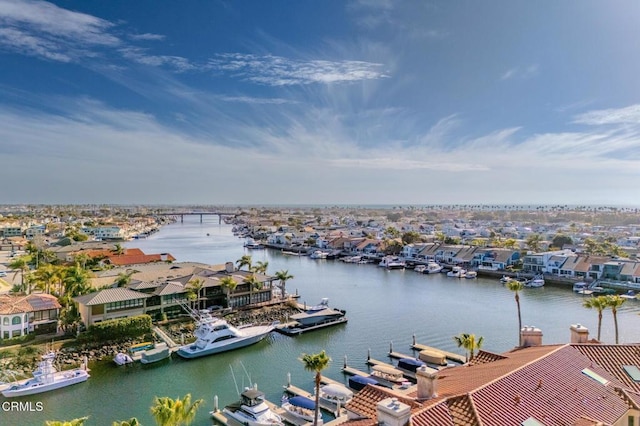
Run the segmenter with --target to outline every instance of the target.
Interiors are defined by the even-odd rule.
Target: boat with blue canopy
[[[368,385],[377,385],[380,383],[372,377],[363,376],[359,375],[355,375],[348,378],[348,383],[349,387],[357,391],[361,390]]]

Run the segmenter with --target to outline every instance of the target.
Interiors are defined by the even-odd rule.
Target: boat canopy
[[[424,366],[425,364],[426,363],[418,359],[408,358],[403,358],[405,359],[400,359],[398,362],[398,367],[406,369],[406,370],[415,371],[420,367]]]
[[[290,398],[289,397],[288,402],[291,404],[295,406],[311,410],[315,410],[315,402],[312,400],[306,397],[302,396],[294,396]]]
[[[349,378],[349,382],[353,382],[364,385],[371,384],[373,385],[378,384],[378,381],[371,377],[365,376],[355,375]]]
[[[353,392],[347,388],[341,385],[333,384],[329,384],[322,387],[321,390],[327,395],[339,398],[348,398],[353,396]]]
[[[398,376],[402,377],[403,373],[399,370],[392,367],[387,366],[383,365],[375,365],[371,368],[376,372],[382,373],[384,374],[394,376]]]

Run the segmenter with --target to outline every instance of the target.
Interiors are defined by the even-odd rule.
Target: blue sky
[[[316,1],[59,1],[53,2],[0,0],[0,203],[407,204],[527,203],[640,205],[640,1],[394,1],[390,0]]]

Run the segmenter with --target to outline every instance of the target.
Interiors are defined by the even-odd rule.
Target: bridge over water
[[[203,221],[203,216],[218,216],[220,225],[223,217],[234,217],[238,214],[234,212],[214,211],[177,211],[173,212],[168,212],[156,213],[156,216],[180,216],[180,222],[183,223],[184,221],[184,216],[200,216],[200,223],[204,222]]]

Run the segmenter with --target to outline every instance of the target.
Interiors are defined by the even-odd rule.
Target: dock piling
[[[347,356],[346,354],[344,355],[343,368],[345,368],[347,367]]]
[[[287,374],[287,385],[288,387],[291,386],[291,374],[289,371]]]
[[[214,395],[214,412],[218,412],[219,410],[218,400],[218,396],[216,395]]]
[[[393,353],[394,352],[393,349],[393,343],[394,342],[390,341],[390,346],[389,353]]]
[[[367,356],[367,360],[370,360],[371,358],[371,350],[372,349],[368,348]]]

